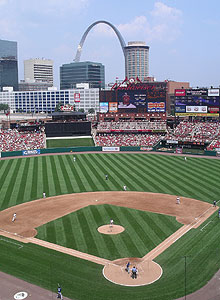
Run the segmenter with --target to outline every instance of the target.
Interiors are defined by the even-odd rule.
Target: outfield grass
[[[183,157],[146,154],[77,154],[75,164],[71,155],[47,156],[7,160],[0,161],[0,189],[1,195],[0,206],[1,210],[11,206],[42,197],[43,190],[49,196],[60,194],[79,192],[108,190],[113,191],[122,190],[123,184],[127,185],[128,190],[165,193],[195,198],[203,201],[212,202],[220,199],[220,178],[219,174],[220,166],[220,160],[197,158],[188,158],[186,163]],[[215,214],[207,220],[205,224],[211,221],[204,230],[200,232],[200,228],[191,230],[155,259],[162,267],[164,273],[160,280],[148,286],[133,288],[118,286],[111,283],[104,279],[101,272],[102,266],[62,254],[36,245],[26,244],[20,250],[16,245],[0,240],[0,270],[52,290],[56,292],[57,282],[62,283],[64,294],[73,299],[125,299],[129,298],[142,299],[174,299],[184,295],[185,269],[185,260],[183,256],[187,256],[187,293],[192,292],[205,284],[220,267],[220,256],[218,236],[220,232],[220,221]],[[109,181],[104,180],[106,172],[109,176]]]
[[[92,138],[75,138],[73,139],[50,139],[46,141],[47,148],[52,148],[67,147],[71,147],[88,146],[94,146],[94,142]]]
[[[175,217],[131,209],[123,207],[114,206],[106,204],[97,206],[91,205],[68,215],[48,223],[37,228],[38,232],[37,238],[61,245],[70,248],[86,253],[107,259],[112,260],[118,259],[124,257],[143,257],[146,253],[150,251],[181,227],[181,224],[177,222]],[[119,235],[103,235],[98,232],[96,228],[108,223],[112,217],[115,224],[123,226],[126,230]]]

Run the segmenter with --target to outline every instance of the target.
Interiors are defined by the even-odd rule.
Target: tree
[[[84,110],[85,109],[81,108],[77,111],[80,112],[84,113]]]
[[[9,111],[9,105],[7,104],[2,104],[4,103],[0,104],[0,111],[4,111],[4,113],[5,113]]]
[[[59,102],[55,108],[55,110],[56,112],[61,111],[61,106],[64,104],[61,102]]]
[[[90,108],[88,111],[89,114],[94,114],[95,112],[94,108]]]

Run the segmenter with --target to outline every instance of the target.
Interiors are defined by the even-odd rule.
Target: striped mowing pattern
[[[61,194],[96,191],[113,191],[122,190],[123,185],[127,186],[128,190],[165,193],[189,197],[211,202],[220,199],[219,185],[220,181],[219,171],[220,167],[220,161],[216,160],[196,158],[188,158],[187,162],[184,161],[183,157],[171,156],[136,154],[77,154],[75,163],[71,155],[53,156],[44,156],[0,161],[0,186],[1,196],[0,209],[2,209],[35,199],[41,198],[44,191],[48,197]],[[109,180],[105,180],[105,174],[109,174]]]
[[[120,207],[108,205],[90,206],[86,207],[52,222],[46,224],[38,228],[38,238],[67,247],[71,248],[97,256],[113,260],[122,257],[142,257],[169,236],[181,226],[173,217],[151,213]],[[100,234],[97,230],[98,227],[109,222],[112,217],[115,224],[122,225],[127,229],[119,235],[108,235]]]

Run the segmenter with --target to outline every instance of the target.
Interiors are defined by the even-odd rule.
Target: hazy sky
[[[192,86],[213,86],[218,87],[220,83],[220,0],[165,0],[161,1],[145,0],[34,0],[0,0],[0,39],[14,40],[18,42],[19,79],[23,79],[23,60],[37,57],[54,59],[54,69],[55,85],[59,87],[59,67],[64,63],[70,63],[74,59],[79,41],[87,27],[97,20],[104,20],[108,21],[117,27],[121,33],[126,43],[130,41],[139,40],[145,41],[150,47],[150,75],[154,75],[158,81],[167,79],[179,81],[189,81]],[[113,30],[106,25],[100,24],[92,29],[86,39],[82,52],[81,61],[91,61],[100,62],[105,64],[106,82],[114,82],[116,77],[124,80],[124,58],[120,44]]]

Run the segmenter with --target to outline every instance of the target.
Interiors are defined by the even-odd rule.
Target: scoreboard
[[[108,91],[100,91],[100,113],[113,112],[130,112],[135,113],[146,112],[150,113],[159,112],[166,112],[166,96],[167,94],[166,83],[140,83],[136,84],[132,84],[128,86],[122,86],[118,87],[114,90]]]
[[[219,117],[219,105],[220,104],[219,97],[219,89],[201,89],[175,89],[175,116],[190,116]]]

